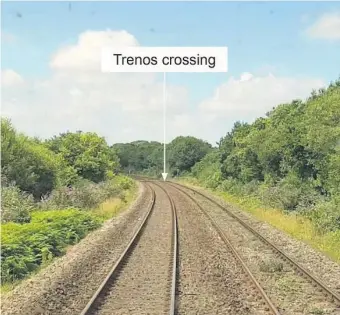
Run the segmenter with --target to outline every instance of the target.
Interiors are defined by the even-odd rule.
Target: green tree
[[[75,133],[67,132],[54,137],[45,143],[46,146],[63,157],[68,164],[74,168],[79,176],[94,182],[99,182],[105,180],[108,172],[113,172],[118,168],[119,160],[115,150],[109,147],[103,137],[99,137],[96,133],[89,132],[85,133],[79,131]]]
[[[173,175],[177,175],[182,173],[186,171],[190,171],[191,167],[201,160],[212,148],[210,144],[200,139],[194,137],[188,136],[187,137],[179,136],[172,141],[168,146],[168,159],[170,171]]]
[[[76,175],[74,170],[68,166],[60,155],[54,153],[36,140],[23,135],[16,132],[11,123],[8,119],[1,119],[1,139],[2,175],[4,175],[9,183],[17,185],[21,190],[33,195],[37,199],[50,192],[57,186],[66,184],[71,181]]]

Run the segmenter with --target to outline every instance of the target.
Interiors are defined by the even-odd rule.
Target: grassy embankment
[[[202,187],[197,179],[193,178],[183,178],[178,181],[194,188],[202,188],[216,196],[220,197],[227,202],[237,206],[242,210],[251,214],[256,218],[261,221],[268,223],[278,229],[285,232],[295,239],[305,242],[315,249],[323,253],[340,264],[340,231],[329,232],[321,234],[315,227],[309,219],[297,214],[291,214],[285,213],[281,210],[268,207],[262,204],[261,201],[253,197],[236,196],[229,193]]]
[[[112,181],[110,197],[98,203],[96,207],[89,209],[74,208],[50,210],[34,210],[30,212],[30,222],[22,224],[11,222],[5,223],[1,225],[1,231],[2,260],[1,269],[2,273],[1,294],[11,290],[23,280],[37,273],[40,269],[45,267],[51,263],[55,258],[64,255],[69,247],[77,243],[82,239],[90,232],[101,226],[103,222],[115,216],[119,213],[126,209],[137,196],[137,184],[131,180],[121,176],[117,176],[115,180]]]

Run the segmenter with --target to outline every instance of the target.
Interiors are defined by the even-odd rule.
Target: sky
[[[252,122],[279,104],[308,97],[313,89],[324,87],[340,77],[340,2],[123,2],[26,2],[1,2],[1,96],[2,116],[10,118],[17,129],[29,135],[44,138],[67,131],[93,131],[105,137],[109,143],[126,142],[137,140],[151,140],[163,142],[163,75],[155,73],[100,73],[100,53],[102,45],[135,46],[228,46],[228,73],[167,73],[167,95],[166,138],[167,142],[180,135],[198,137],[214,144],[230,130],[236,121]]]

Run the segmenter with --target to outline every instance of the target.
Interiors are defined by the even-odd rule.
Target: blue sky
[[[212,96],[215,89],[232,77],[238,77],[243,73],[248,72],[260,76],[270,72],[279,77],[287,77],[296,79],[308,77],[328,82],[338,78],[340,73],[340,40],[316,38],[306,35],[306,30],[324,14],[340,12],[340,3],[332,2],[71,2],[71,9],[68,2],[2,2],[2,32],[8,35],[2,41],[2,69],[11,69],[27,80],[43,80],[51,76],[53,71],[49,66],[49,61],[59,48],[77,43],[78,36],[85,31],[125,30],[134,36],[142,46],[229,46],[229,73],[215,74],[168,74],[168,84],[182,85],[187,89],[192,109],[199,103]],[[8,40],[9,34],[13,40]]]

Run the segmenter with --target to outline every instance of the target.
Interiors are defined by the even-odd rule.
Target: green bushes
[[[11,186],[7,187],[2,185],[1,190],[1,223],[12,222],[21,223],[25,223],[31,220],[30,212],[34,207],[34,201],[32,196],[25,193],[21,192],[19,188],[15,186]]]
[[[86,132],[86,133],[79,131],[75,133],[68,132],[61,134],[45,142],[46,147],[58,154],[61,155],[68,165],[73,167],[79,176],[83,178],[97,183],[105,180],[109,171],[113,171],[119,166],[119,161],[115,151],[108,146],[104,138],[100,137],[95,133]]]
[[[70,166],[66,165],[65,162],[60,155],[55,154],[44,146],[37,140],[28,138],[22,134],[18,134],[8,120],[1,118],[1,151],[2,163],[1,167],[2,175],[6,177],[9,183],[14,184],[24,191],[32,195],[37,201],[44,195],[50,192],[56,187],[60,185],[65,185],[74,182],[76,178],[75,170]]]
[[[60,187],[54,190],[49,197],[38,203],[34,203],[33,197],[22,192],[16,186],[2,187],[2,231],[1,238],[2,248],[1,267],[3,283],[9,283],[24,278],[30,273],[54,258],[63,254],[67,245],[75,244],[90,231],[98,227],[108,217],[95,210],[103,202],[113,196],[125,203],[125,197],[135,185],[133,180],[124,176],[115,176],[109,181],[97,184],[84,180],[77,183],[72,189],[65,187]],[[34,207],[39,210],[31,211]]]
[[[1,229],[2,253],[1,260],[2,282],[6,283],[21,279],[51,260],[55,257],[63,254],[67,245],[74,244],[82,238],[90,231],[98,227],[109,214],[106,210],[105,217],[95,210],[104,200],[114,197],[123,203],[128,190],[133,187],[134,181],[123,176],[116,176],[118,158],[114,150],[107,145],[105,140],[94,133],[67,133],[43,142],[36,138],[32,139],[16,131],[9,120],[1,118],[1,155],[2,159],[1,172]]]
[[[68,187],[61,187],[56,189],[49,195],[42,199],[42,200],[39,204],[39,208],[43,210],[66,208],[76,208],[86,210],[92,209],[96,207],[101,203],[107,199],[118,196],[122,197],[122,194],[127,190],[131,188],[134,184],[133,180],[124,176],[116,176],[107,181],[96,184],[87,180],[82,180],[78,182],[70,188]]]
[[[340,198],[337,197],[329,201],[323,201],[318,203],[310,209],[304,209],[305,213],[304,214],[311,219],[320,234],[323,234],[329,232],[333,232],[340,231]]]
[[[339,230],[340,192],[340,80],[330,85],[327,89],[312,93],[311,97],[305,101],[295,100],[288,104],[281,104],[268,113],[265,118],[259,118],[252,124],[240,122],[236,122],[233,128],[219,143],[219,147],[192,167],[191,175],[206,187],[228,192],[237,196],[258,198],[262,205],[307,216],[313,223],[319,232]]]
[[[9,282],[24,278],[25,276],[53,258],[64,253],[66,246],[77,242],[82,238],[90,231],[100,226],[101,220],[90,213],[77,210],[56,210],[58,211],[38,212],[33,212],[31,222],[26,224],[8,223],[2,225],[1,241],[2,245],[1,268],[1,277],[2,283]]]

